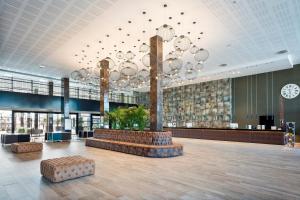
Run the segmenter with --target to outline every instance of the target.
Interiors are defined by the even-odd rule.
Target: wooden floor
[[[184,156],[164,159],[147,158],[88,147],[84,147],[84,141],[73,141],[69,143],[45,143],[43,153],[33,153],[16,155],[11,153],[7,148],[0,147],[0,199],[20,199],[24,200],[31,199],[84,199],[88,200],[99,199],[206,199],[241,199],[246,200],[269,199],[275,200],[300,199],[300,149],[287,149],[282,146],[272,145],[254,144],[188,139],[174,138],[174,141],[184,143]],[[40,160],[45,159],[76,154],[83,155],[96,160],[96,175],[77,179],[56,184],[52,184],[42,178],[39,171]]]

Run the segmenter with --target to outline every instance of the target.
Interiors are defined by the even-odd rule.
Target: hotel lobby
[[[106,199],[144,199],[221,200],[225,199],[266,200],[300,199],[300,33],[300,0],[294,0],[152,0],[1,0],[0,5],[0,131],[1,138],[0,155],[0,200],[75,199],[81,200]]]

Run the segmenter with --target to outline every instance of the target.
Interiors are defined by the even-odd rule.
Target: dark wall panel
[[[42,110],[56,111],[60,111],[61,107],[61,97],[50,96],[40,95],[22,93],[8,92],[4,91],[0,91],[0,108],[17,109],[24,110],[28,109],[37,110],[41,109]]]
[[[60,112],[63,101],[62,97],[52,96],[41,95],[21,93],[9,92],[4,91],[0,91],[0,109],[23,110],[49,111],[53,111]],[[99,101],[93,100],[77,99],[71,98],[69,104],[70,102],[70,112],[78,112],[82,111],[93,112],[99,112],[100,106]],[[110,109],[112,110],[120,106],[128,107],[129,106],[134,106],[134,104],[130,104],[118,103],[110,102]]]
[[[280,111],[280,98],[284,99],[283,100],[284,110],[284,117],[285,121],[292,121],[296,122],[296,131],[300,134],[300,95],[293,99],[285,99],[281,97],[281,88],[288,83],[292,83],[296,84],[300,86],[300,65],[295,65],[293,69],[284,70],[250,76],[241,77],[233,79],[232,83],[233,97],[233,122],[237,122],[242,129],[248,124],[257,125],[259,122],[259,115],[275,115],[275,124],[278,128],[280,119],[279,115]]]

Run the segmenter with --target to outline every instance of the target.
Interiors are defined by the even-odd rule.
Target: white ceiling
[[[84,67],[94,67],[98,61],[108,56],[117,61],[115,57],[115,51],[132,51],[137,55],[136,62],[141,66],[140,59],[143,55],[138,52],[138,48],[142,42],[148,42],[149,38],[157,33],[154,29],[165,23],[169,24],[174,27],[177,36],[183,34],[189,36],[193,42],[209,51],[210,56],[205,65],[205,69],[199,76],[199,81],[212,77],[217,73],[223,77],[231,77],[233,72],[240,75],[249,74],[249,65],[258,66],[251,73],[258,73],[292,67],[284,61],[288,60],[294,64],[300,63],[300,0],[294,0],[167,0],[120,0],[116,1],[106,0],[7,0],[1,2],[0,25],[0,64],[1,68],[55,77],[60,77],[68,75],[74,70]],[[164,52],[165,54],[172,50],[172,42],[165,45]],[[188,53],[183,57],[184,62],[193,60],[192,55]],[[287,54],[279,55],[275,53],[281,50],[288,50]],[[227,67],[220,67],[219,64],[227,64]],[[168,5],[167,9],[162,7],[164,3]],[[40,64],[47,67],[39,68]],[[265,64],[278,62],[278,64]],[[141,13],[145,11],[145,16]],[[184,15],[179,14],[184,11]],[[147,21],[152,18],[152,22]],[[181,21],[181,25],[176,24]],[[117,29],[121,27],[121,32]]]

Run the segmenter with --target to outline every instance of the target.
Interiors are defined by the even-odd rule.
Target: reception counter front
[[[273,130],[258,130],[236,129],[226,129],[194,128],[166,128],[164,129],[172,131],[172,136],[175,137],[202,139],[212,140],[229,141],[241,142],[256,143],[270,144],[285,145],[285,132],[281,131]]]

